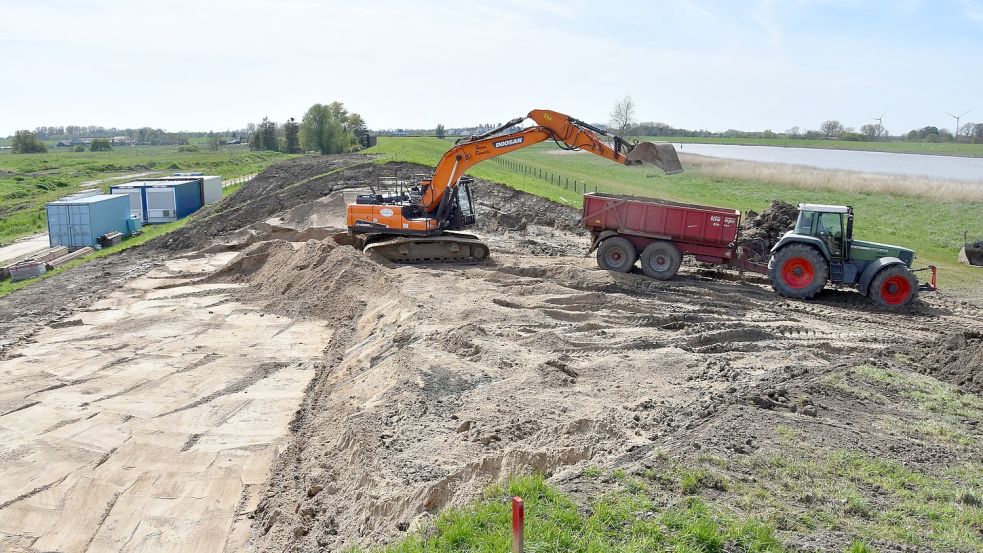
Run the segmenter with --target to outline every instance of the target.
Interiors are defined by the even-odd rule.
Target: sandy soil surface
[[[249,537],[249,521],[241,515],[257,503],[270,466],[289,436],[289,426],[332,331],[318,324],[269,315],[257,307],[230,300],[235,286],[194,284],[189,282],[226,264],[230,253],[191,258],[176,258],[35,335],[33,340],[14,349],[3,362],[0,381],[0,543],[4,551],[216,551],[240,549]]]
[[[36,252],[40,251],[49,247],[48,234],[39,234],[19,239],[7,245],[0,247],[0,265],[10,262]]]
[[[0,525],[7,547],[28,550],[113,550],[172,545],[189,535],[204,540],[197,550],[328,551],[385,544],[425,525],[443,508],[475,500],[485,485],[506,475],[539,471],[566,491],[588,498],[604,492],[602,484],[582,479],[585,467],[652,467],[658,447],[680,461],[710,451],[738,459],[774,446],[779,423],[804,430],[822,440],[847,443],[884,458],[931,466],[971,459],[980,448],[926,448],[868,423],[874,416],[906,417],[902,410],[841,395],[825,377],[863,362],[894,363],[900,353],[926,373],[979,393],[978,361],[983,355],[983,317],[977,305],[943,293],[927,295],[908,311],[886,314],[852,291],[827,290],[814,302],[789,301],[775,295],[765,281],[688,263],[673,282],[600,271],[587,251],[575,211],[489,183],[478,182],[479,230],[492,247],[492,260],[482,265],[397,266],[338,244],[329,238],[345,193],[387,175],[406,177],[422,168],[407,164],[374,165],[352,156],[296,159],[269,169],[195,222],[123,261],[97,268],[119,290],[72,306],[32,332],[6,333],[0,418],[4,439]],[[25,291],[0,300],[0,314],[12,321],[31,304]],[[843,547],[846,536],[829,531],[818,538],[818,549]],[[53,298],[69,273],[41,283]],[[118,276],[141,267],[154,270],[139,278]],[[73,517],[73,526],[55,524],[59,517]],[[979,427],[966,430],[983,444]],[[100,507],[80,510],[80,500]],[[792,533],[783,538],[805,547]]]

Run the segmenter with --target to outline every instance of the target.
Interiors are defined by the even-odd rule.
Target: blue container
[[[128,197],[129,209],[132,215],[141,217],[144,223],[161,223],[172,222],[191,214],[202,207],[201,183],[197,180],[178,181],[146,180],[111,186],[110,194]]]
[[[76,248],[97,245],[98,238],[106,233],[116,231],[126,235],[130,235],[127,222],[130,216],[127,196],[96,195],[82,198],[67,198],[46,204],[46,209],[48,224],[49,242],[52,247],[61,246]]]
[[[133,216],[132,213],[127,222],[127,226],[130,235],[134,235],[140,232],[142,225],[142,217],[138,216]]]

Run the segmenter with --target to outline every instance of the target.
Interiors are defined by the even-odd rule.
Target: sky
[[[370,128],[431,128],[502,122],[542,107],[594,122],[607,122],[614,103],[629,94],[637,105],[636,118],[685,128],[714,130],[817,129],[823,120],[836,119],[856,129],[884,112],[883,125],[895,134],[928,124],[952,129],[954,121],[945,114],[971,111],[961,122],[983,121],[983,0],[717,0],[621,1],[573,0],[346,0],[0,0],[0,137],[23,128],[52,125],[151,126],[173,131],[239,129],[266,116],[273,120],[299,119],[310,105],[338,100],[364,117]]]

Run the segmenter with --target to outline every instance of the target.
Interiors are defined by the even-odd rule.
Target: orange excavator
[[[354,203],[348,205],[346,214],[348,234],[355,247],[379,253],[389,260],[402,263],[443,262],[477,262],[488,258],[489,248],[477,236],[460,231],[476,222],[474,200],[470,186],[474,180],[463,174],[477,163],[551,139],[561,148],[567,150],[583,150],[625,165],[654,164],[668,174],[681,172],[682,168],[675,150],[670,143],[633,143],[590,124],[557,112],[548,110],[533,110],[526,116],[537,124],[511,133],[504,132],[522,123],[527,117],[517,118],[487,132],[461,139],[441,157],[431,178],[422,180],[407,193],[387,197],[380,194],[359,195]],[[610,137],[611,146],[601,140],[600,136]]]

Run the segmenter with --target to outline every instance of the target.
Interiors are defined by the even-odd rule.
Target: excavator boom
[[[522,122],[526,118],[518,118],[488,132],[460,140],[441,157],[431,178],[421,182],[410,195],[388,198],[375,195],[361,197],[347,208],[348,233],[363,250],[379,252],[386,258],[399,262],[480,261],[488,256],[488,248],[473,235],[454,232],[474,223],[475,217],[471,193],[463,174],[477,163],[551,139],[563,149],[586,151],[624,165],[654,164],[670,175],[683,170],[672,144],[632,143],[597,127],[555,111],[534,109],[526,116],[537,124],[515,132],[500,134]],[[602,140],[601,136],[610,137],[610,145]]]

